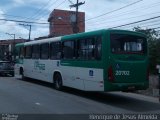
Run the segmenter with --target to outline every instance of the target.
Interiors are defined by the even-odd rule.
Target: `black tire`
[[[58,73],[57,72],[54,76],[54,86],[56,90],[62,90],[63,85],[62,82],[62,78],[60,74]]]

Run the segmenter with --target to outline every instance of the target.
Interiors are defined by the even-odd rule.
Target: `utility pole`
[[[15,34],[6,33],[6,34],[11,36],[12,38],[12,35],[14,40],[13,43],[13,56],[15,61]]]
[[[20,25],[29,27],[29,37],[28,39],[30,42],[31,38],[30,40],[31,32],[31,25],[27,24],[18,24]]]
[[[75,7],[76,7],[76,20],[74,24],[73,31],[74,33],[78,33],[79,32],[78,21],[79,21],[78,18],[78,10],[79,6],[85,4],[85,0],[84,2],[79,2],[79,0],[77,0],[77,3],[75,4],[70,5],[70,8]],[[70,0],[68,1],[72,3]]]

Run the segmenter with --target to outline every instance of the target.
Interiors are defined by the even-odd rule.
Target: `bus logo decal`
[[[38,62],[40,61],[35,61],[34,64],[34,69],[37,70],[45,70],[45,64],[42,64]]]

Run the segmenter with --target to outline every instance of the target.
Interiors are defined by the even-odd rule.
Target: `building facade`
[[[49,24],[50,22],[49,31],[50,31],[49,36],[61,36],[75,33],[76,25],[76,12],[74,11],[70,11],[62,10],[54,9],[50,15],[48,19]],[[83,12],[78,12],[78,19],[77,24],[78,28],[78,32],[85,32],[85,13]]]
[[[12,40],[14,39],[10,39],[8,40],[0,40],[0,60],[11,60],[9,61],[13,60],[14,54],[14,46],[18,43],[26,42],[28,40],[22,39],[18,39]]]

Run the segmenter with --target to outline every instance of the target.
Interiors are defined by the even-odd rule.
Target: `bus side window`
[[[78,58],[81,59],[85,59],[86,57],[86,50],[85,39],[82,39],[78,40]]]
[[[101,59],[101,39],[98,38],[100,37],[89,37],[91,38],[86,38],[79,40],[78,41],[78,48],[77,46],[78,50],[78,59],[87,60],[97,60]]]
[[[23,59],[24,55],[24,47],[20,47],[18,50],[18,56],[17,57],[21,59]]]
[[[61,58],[61,42],[52,42],[54,43],[50,43],[50,59],[56,59],[54,60],[59,59]]]
[[[16,47],[15,51],[16,59],[19,59],[20,53],[20,48],[18,47]]]
[[[74,41],[67,41],[63,42],[63,59],[74,59],[75,57],[75,51],[74,47],[75,49],[75,45]]]
[[[20,55],[21,47],[17,48],[16,49],[16,57],[19,58],[20,58]]]
[[[32,55],[32,46],[26,46],[25,49],[25,58],[30,59]]]
[[[47,43],[43,43],[45,44],[41,44],[40,47],[40,58],[43,59],[48,59],[49,57],[49,44]]]
[[[93,60],[96,58],[95,55],[95,38],[93,37],[94,38],[90,38],[86,41],[88,41],[88,59]]]
[[[95,59],[94,58],[94,56],[93,55],[95,46],[93,41],[92,40],[94,39],[90,38],[83,38],[85,39],[81,39],[79,45],[79,55],[80,59],[85,60]]]
[[[33,45],[32,48],[32,59],[39,59],[40,55],[40,46],[38,45]]]
[[[102,52],[101,54],[102,48],[102,42],[101,37],[96,37],[95,40],[95,46],[96,44],[95,51],[95,58],[98,60],[102,59],[101,58]]]

